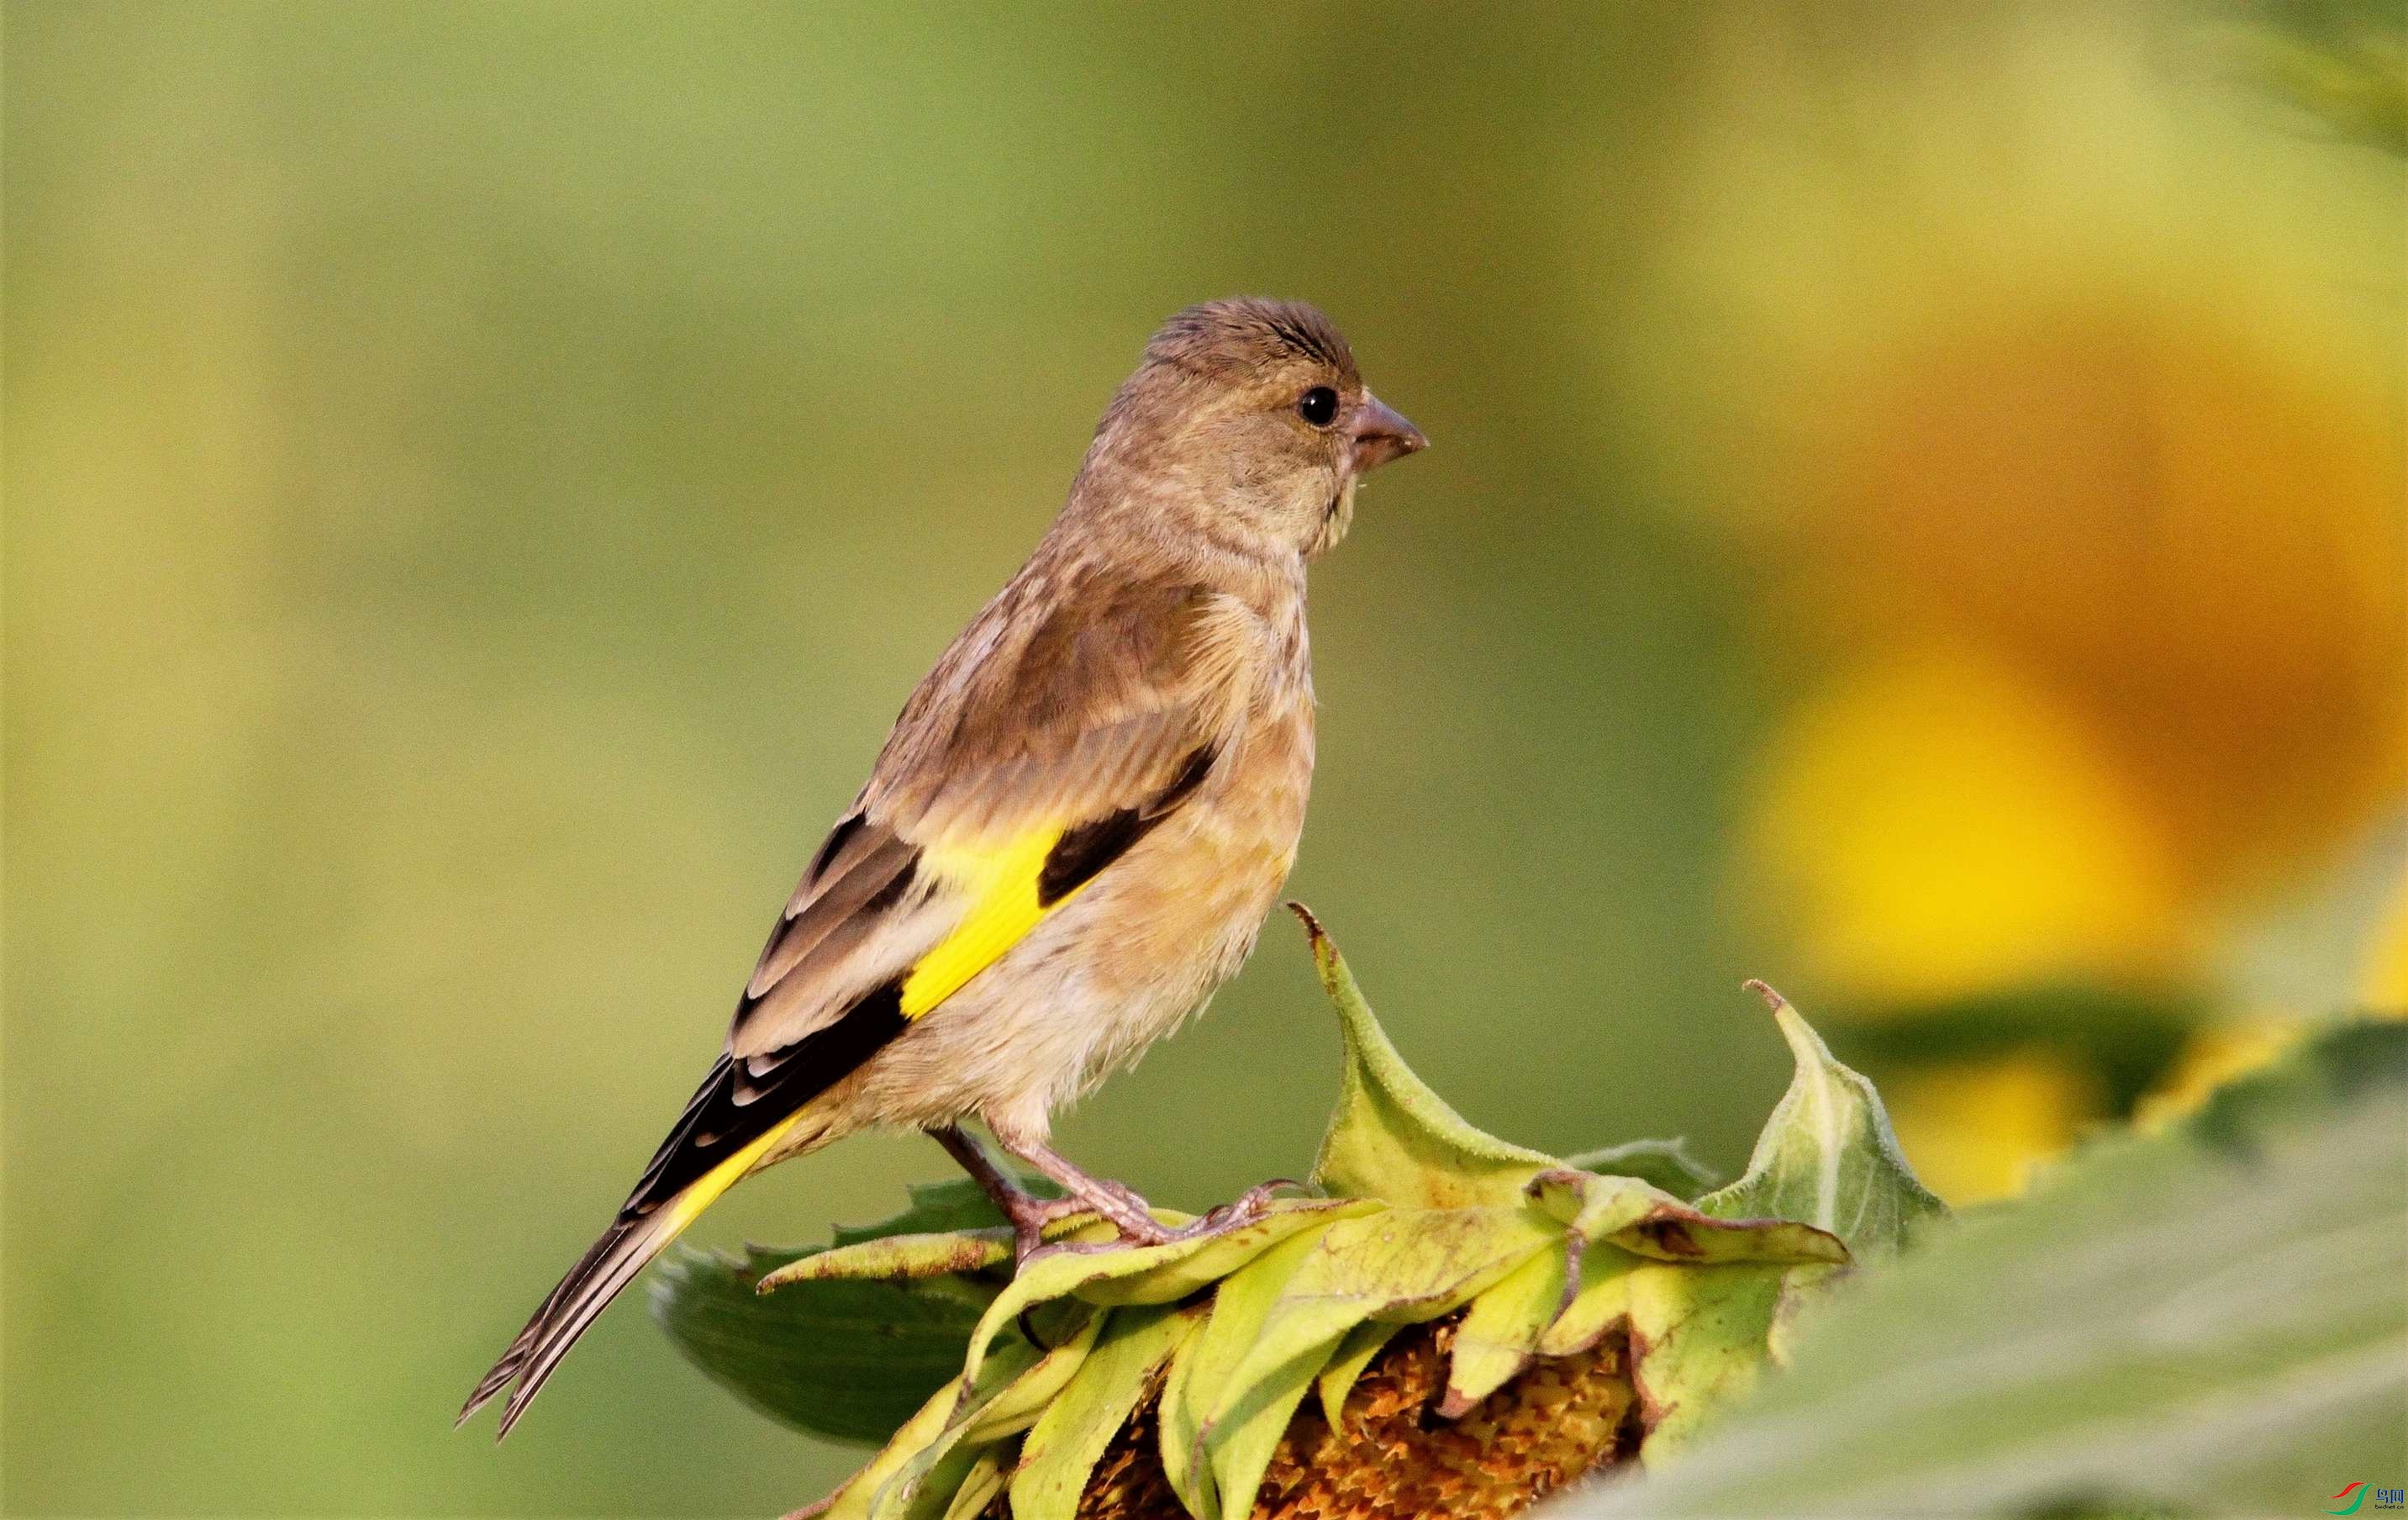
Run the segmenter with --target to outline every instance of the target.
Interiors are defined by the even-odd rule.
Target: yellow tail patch
[[[799,1111],[709,1171],[678,1195],[659,1221],[664,1232],[656,1248],[666,1246],[752,1168],[802,1116]]]

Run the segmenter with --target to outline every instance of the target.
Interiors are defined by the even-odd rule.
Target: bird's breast
[[[1103,937],[1114,950],[1095,968],[1106,992],[1142,997],[1152,985],[1175,985],[1200,999],[1234,972],[1244,958],[1295,858],[1305,818],[1312,768],[1313,742],[1311,701],[1302,698],[1253,715],[1233,753],[1224,756],[1211,782],[1115,869],[1096,884]]]

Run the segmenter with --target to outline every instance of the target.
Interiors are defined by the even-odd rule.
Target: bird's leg
[[[1047,1244],[1041,1236],[1045,1227],[1069,1215],[1092,1212],[1113,1224],[1121,1245],[1156,1245],[1214,1236],[1261,1219],[1278,1190],[1303,1186],[1285,1178],[1262,1183],[1183,1226],[1168,1227],[1154,1218],[1150,1204],[1124,1183],[1093,1176],[1034,1137],[996,1137],[1010,1154],[1030,1164],[1067,1191],[1062,1198],[1040,1199],[1022,1189],[976,1140],[956,1125],[928,1131],[984,1190],[1014,1229],[1016,1265],[1024,1267],[1039,1254],[1104,1249],[1098,1245]]]
[[[1158,1245],[1182,1238],[1182,1233],[1156,1222],[1146,1201],[1125,1184],[1094,1177],[1035,1137],[997,1134],[997,1139],[1010,1154],[1027,1162],[1067,1190],[1066,1202],[1076,1201],[1081,1208],[1093,1211],[1114,1226],[1125,1244]]]
[[[1023,1263],[1042,1246],[1042,1229],[1066,1216],[1091,1211],[1092,1205],[1076,1196],[1054,1199],[1039,1199],[1018,1185],[973,1137],[957,1126],[946,1126],[928,1132],[983,1190],[1014,1229],[1015,1261]]]
[[[1301,1189],[1302,1184],[1283,1179],[1263,1183],[1183,1226],[1167,1227],[1154,1219],[1147,1201],[1124,1184],[1090,1175],[1039,1140],[997,1134],[997,1139],[1008,1150],[1062,1185],[1070,1196],[1111,1222],[1120,1232],[1122,1244],[1152,1245],[1212,1237],[1257,1221],[1265,1214],[1271,1200],[1282,1188]],[[1093,1247],[1056,1244],[1046,1251],[1089,1250]]]

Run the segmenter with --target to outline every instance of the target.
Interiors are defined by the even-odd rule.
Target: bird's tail
[[[571,1346],[622,1289],[711,1203],[751,1169],[802,1116],[794,1113],[663,1200],[665,1206],[638,1211],[634,1201],[564,1277],[470,1395],[454,1425],[465,1424],[477,1411],[515,1382],[500,1415],[496,1440],[507,1435]]]

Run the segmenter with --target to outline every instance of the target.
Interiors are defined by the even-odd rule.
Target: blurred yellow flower
[[[1789,714],[1757,791],[1752,859],[1759,860],[1822,978],[1872,1002],[1902,1004],[1969,996],[2003,984],[2166,974],[2183,951],[2173,853],[2143,796],[2073,711],[2010,667],[1977,650],[1937,643],[1874,650]]]
[[[2157,1088],[2141,1100],[2133,1118],[2142,1126],[2155,1128],[2195,1111],[2218,1085],[2271,1061],[2300,1039],[2309,1026],[2305,1021],[2281,1015],[2222,1021],[2198,1030]]]
[[[2389,905],[2372,941],[2360,980],[2360,997],[2368,1011],[2408,1017],[2408,872],[2403,872],[2396,884]]]
[[[2289,882],[2399,801],[2403,767],[2403,633],[2408,633],[2398,450],[2373,398],[2313,377],[2246,337],[2238,324],[2166,297],[2130,297],[2004,310],[1985,322],[1901,342],[1883,373],[1855,377],[1862,409],[1830,439],[1808,589],[1825,616],[1861,623],[1868,609],[1904,636],[1976,644],[2052,699],[2156,817],[2183,892],[2198,907]]]
[[[1983,1060],[1933,1062],[1900,1073],[1885,1083],[1883,1093],[1895,1126],[1921,1180],[1943,1197],[1959,1204],[2017,1193],[2039,1160],[2066,1149],[2104,1106],[2100,1082],[2082,1061],[2064,1053],[2034,1044]]]
[[[2082,309],[2046,305],[1898,346],[1806,469],[1824,483],[1793,591],[1810,620],[1839,634],[1828,671],[1779,723],[1751,802],[1749,872],[1777,901],[1816,969],[1862,1012],[1900,1020],[1989,993],[2074,984],[2212,991],[2215,953],[2267,902],[2316,878],[2403,802],[2403,627],[2408,625],[2395,454],[2366,399],[2311,380],[2207,320],[2138,300]],[[1954,1197],[1999,1192],[2101,1111],[2095,1091],[2042,1081],[2028,1051],[1980,1076],[1954,1067],[1898,1077],[1904,1141]],[[2165,1102],[2178,1104],[2271,1048],[2264,1027],[2204,1033],[2186,1054]],[[2398,997],[2403,951],[2366,946],[2373,997]]]
[[[1662,488],[1695,497],[1755,544],[1789,694],[1747,778],[1734,878],[1794,942],[1817,1005],[1855,1016],[1908,1149],[1946,1195],[1972,1198],[2016,1185],[2029,1163],[2169,1078],[2178,1090],[2255,1048],[2237,1031],[2183,1034],[2189,1021],[2327,1016],[2356,993],[2398,1002],[2408,981],[2408,899],[2383,934],[2313,943],[2266,927],[2408,813],[2408,455],[2398,270],[2408,210],[2396,157],[2271,126],[2268,96],[2234,84],[2229,53],[2142,8],[1929,10],[1895,15],[1877,54],[1818,47],[1851,22],[1781,3],[1721,21],[1705,74],[1728,98],[1687,128],[1679,201],[1644,284],[1609,297],[1616,328],[1642,326],[1619,393],[1648,409]],[[2242,984],[2250,962],[2281,962],[2283,988]]]

